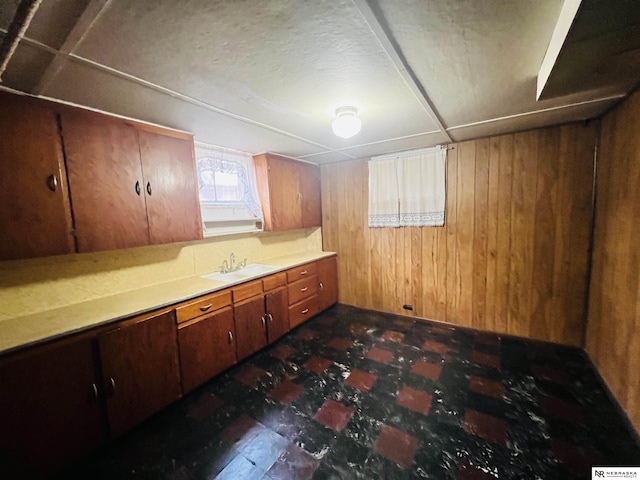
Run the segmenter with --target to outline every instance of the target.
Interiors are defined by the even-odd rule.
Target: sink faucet
[[[235,260],[235,254],[232,252],[230,255],[229,261],[224,260],[220,268],[220,273],[228,273],[236,271],[241,269],[245,267],[247,263],[247,259],[246,258],[242,261],[235,265],[234,266]]]

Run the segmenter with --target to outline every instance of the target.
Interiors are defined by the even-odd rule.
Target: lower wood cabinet
[[[3,478],[44,478],[51,471],[90,451],[106,439],[106,433],[103,422],[103,412],[99,397],[99,380],[95,344],[92,338],[62,340],[47,346],[40,347],[3,359],[0,363],[0,462]]]
[[[288,299],[286,287],[281,287],[270,292],[265,295],[265,306],[267,322],[267,340],[268,344],[273,343],[285,334],[289,332],[290,328],[288,313]]]
[[[338,287],[337,264],[337,256],[331,256],[317,261],[318,298],[319,310],[322,311],[337,303],[338,299]]]
[[[174,313],[170,311],[159,315],[143,317],[138,321],[100,335],[98,341],[103,374],[110,433],[114,438],[158,411],[181,396],[177,336]]]
[[[227,307],[210,314],[199,317],[188,322],[183,323],[178,326],[178,337],[181,365],[183,393],[188,392],[236,363],[236,332],[232,308]]]
[[[234,303],[234,314],[237,337],[236,348],[237,356],[238,360],[242,360],[267,345],[267,331],[265,313],[264,298],[263,294],[238,303]]]

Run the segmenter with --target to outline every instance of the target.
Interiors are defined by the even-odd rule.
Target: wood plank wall
[[[365,159],[322,165],[323,248],[339,253],[339,302],[389,312],[403,313],[481,329],[582,346],[585,327],[586,289],[592,210],[593,158],[596,127],[573,124],[455,144],[448,154],[446,227],[369,229],[367,225],[368,171]],[[402,304],[413,304],[413,312],[403,311]]]
[[[609,387],[629,416],[636,429],[640,431],[640,326],[640,106],[640,93],[636,93],[602,120],[598,165],[596,216],[586,349]]]

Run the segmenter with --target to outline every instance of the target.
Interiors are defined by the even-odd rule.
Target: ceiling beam
[[[33,89],[31,93],[38,95],[45,95],[47,88],[55,78],[68,60],[68,55],[72,53],[83,40],[97,20],[106,9],[111,0],[91,0],[88,4],[67,36],[63,44],[57,51],[53,59],[43,73],[38,83]]]
[[[17,47],[24,35],[41,3],[42,0],[22,0],[18,6],[15,13],[6,35],[0,45],[0,83],[3,74]]]
[[[381,12],[375,12],[367,0],[351,0],[354,4],[389,58],[404,81],[428,115],[432,119],[447,142],[453,142],[447,131],[447,130],[425,90],[408,63],[400,47],[393,37],[387,26]]]
[[[536,100],[539,100],[547,83],[567,36],[574,21],[582,1],[583,0],[565,0],[563,4],[544,58],[537,77],[537,89]]]

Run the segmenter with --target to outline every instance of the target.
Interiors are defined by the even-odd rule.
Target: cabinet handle
[[[152,191],[150,183],[151,182],[147,182],[146,190],[148,195],[150,196],[152,195]]]
[[[323,287],[323,283],[321,282],[319,282],[319,287],[321,290],[325,287]]]
[[[273,318],[271,314],[270,313],[266,314],[268,315],[269,322],[271,323],[273,322]]]
[[[58,182],[57,178],[55,174],[53,174],[48,177],[47,181],[47,185],[49,189],[53,192],[57,191]]]
[[[308,289],[308,287],[303,287],[305,288],[301,288],[301,292],[306,292]]]
[[[135,191],[138,196],[140,196],[141,191],[140,188],[140,182],[138,181],[136,181],[135,187]]]
[[[94,383],[92,383],[93,394],[95,399],[98,399],[98,392],[97,385]]]
[[[305,309],[300,313],[304,314],[308,313],[309,309],[307,308]]]
[[[114,394],[115,394],[116,388],[116,384],[114,379],[112,378],[114,377],[110,377],[111,393]]]
[[[200,310],[204,312],[208,310],[212,307],[212,304],[208,304],[206,305],[205,305],[201,307],[200,306]]]
[[[263,315],[261,318],[262,323],[263,327],[266,327],[266,315]]]
[[[303,270],[305,271],[301,271],[300,274],[301,275],[306,275],[308,273],[307,270]]]
[[[233,335],[231,331],[228,331],[228,342],[230,345],[233,341]]]

